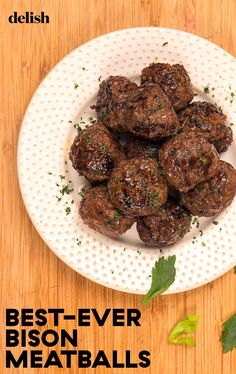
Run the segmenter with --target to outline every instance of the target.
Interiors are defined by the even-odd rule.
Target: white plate
[[[38,232],[55,254],[76,271],[90,279],[107,287],[133,293],[144,294],[149,288],[151,280],[150,276],[152,267],[161,254],[159,249],[150,249],[140,242],[135,231],[135,226],[126,234],[119,239],[114,240],[96,232],[84,225],[78,214],[78,208],[81,197],[77,193],[84,184],[84,178],[79,176],[72,168],[68,156],[68,151],[76,132],[72,126],[82,118],[88,122],[88,117],[95,114],[89,108],[95,100],[100,80],[110,75],[124,75],[137,81],[142,69],[153,61],[176,63],[182,63],[189,72],[195,91],[204,99],[216,102],[228,116],[229,122],[236,123],[236,98],[232,101],[231,92],[236,92],[236,60],[228,53],[208,41],[194,35],[172,29],[156,28],[134,28],[117,31],[97,38],[83,45],[69,54],[57,64],[44,80],[35,93],[27,109],[20,132],[18,147],[18,172],[21,190],[27,210]],[[179,243],[163,251],[166,256],[175,254],[177,271],[176,280],[167,293],[174,293],[191,289],[207,283],[222,275],[236,264],[236,199],[231,206],[217,217],[218,225],[212,223],[213,219],[201,219],[202,237],[196,227]],[[59,203],[55,197],[60,195],[57,182],[61,187],[63,183],[71,185],[74,190],[70,195],[65,195]],[[235,142],[222,158],[236,165]],[[209,84],[213,89],[206,95],[203,88]],[[68,205],[72,212],[66,216],[65,210]],[[61,180],[59,175],[65,176],[65,180]],[[192,243],[194,235],[198,238]],[[76,82],[78,87],[73,87]]]

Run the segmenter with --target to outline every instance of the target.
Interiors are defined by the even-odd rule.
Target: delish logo
[[[43,12],[40,13],[42,14],[36,15],[35,16],[34,12],[25,12],[25,14],[19,15],[18,14],[15,10],[12,15],[9,16],[8,21],[11,23],[37,23],[35,24],[42,23],[49,23],[49,16],[47,15]]]

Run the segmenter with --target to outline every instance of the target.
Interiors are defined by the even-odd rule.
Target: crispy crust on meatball
[[[199,184],[193,189],[186,193],[181,193],[181,200],[184,205],[193,215],[209,217],[217,214],[225,208],[230,205],[234,198],[236,193],[236,171],[233,166],[224,161],[220,161],[220,168],[217,174],[212,178]]]
[[[81,175],[85,176],[88,180],[93,182],[100,181],[104,181],[109,179],[112,170],[116,161],[125,157],[122,147],[112,136],[108,129],[100,123],[98,123],[83,130],[75,139],[70,150],[69,156],[73,166],[79,173]]]
[[[80,207],[80,214],[85,224],[97,231],[101,233],[112,237],[116,237],[123,234],[132,226],[136,219],[124,216],[120,210],[114,207],[112,203],[106,186],[98,186],[92,188],[85,193],[81,202]]]
[[[137,222],[137,229],[140,239],[147,244],[149,244],[164,247],[175,243],[182,238],[186,233],[190,231],[191,221],[191,214],[183,207],[174,200],[172,198],[168,198],[167,202],[153,215],[145,217],[140,217]]]
[[[233,136],[232,129],[226,125],[226,116],[214,105],[210,103],[206,102],[195,102],[190,104],[187,108],[179,112],[178,115],[180,121],[184,126],[183,130],[187,131],[195,129],[199,130],[202,134],[208,141],[214,145],[218,152],[223,152],[227,150],[233,140]]]
[[[145,158],[152,158],[157,159],[158,157],[158,151],[160,147],[160,143],[155,143],[150,141],[136,138],[133,137],[129,139],[128,140],[125,147],[127,158],[134,158],[138,157]]]
[[[126,132],[126,117],[124,112],[123,114],[122,106],[117,103],[124,100],[125,100],[127,93],[134,90],[138,87],[136,83],[132,82],[127,78],[122,76],[111,76],[99,84],[99,90],[96,105],[91,108],[96,110],[98,118],[104,125],[113,130],[117,132]]]
[[[113,204],[123,212],[126,216],[144,216],[154,214],[159,207],[164,204],[167,198],[167,185],[158,168],[157,162],[150,158],[145,159],[143,158],[138,158],[134,159],[124,160],[119,161],[113,171],[108,184],[108,190]]]
[[[160,85],[160,86],[169,99],[176,112],[184,108],[192,101],[193,97],[193,93],[189,76],[183,65],[177,64],[172,65],[164,63],[154,63],[147,67],[142,70],[141,80],[141,84],[152,83]]]
[[[134,134],[135,136],[146,139],[153,140],[161,139],[172,135],[181,130],[182,126],[179,122],[178,117],[172,107],[169,100],[162,90],[158,85],[148,84],[126,94],[128,99],[124,103],[126,110],[128,131]]]
[[[171,139],[163,145],[159,151],[159,160],[165,175],[169,183],[176,189],[182,192],[186,192],[194,188],[198,183],[211,178],[218,172],[220,165],[219,160],[219,156],[213,145],[208,142],[202,135],[194,131],[187,133],[182,133]]]

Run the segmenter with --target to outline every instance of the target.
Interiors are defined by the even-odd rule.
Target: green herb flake
[[[218,188],[216,187],[211,187],[211,191],[216,193],[217,191],[218,193]]]
[[[65,209],[66,215],[69,215],[71,213],[71,209],[68,205]]]
[[[81,69],[85,71],[87,69],[85,67],[81,67],[83,68]]]
[[[221,344],[222,342],[223,353],[226,353],[233,350],[235,347],[236,349],[236,313],[224,322],[222,328],[222,332],[220,338]]]
[[[122,215],[121,211],[119,209],[115,209],[114,215],[114,219],[117,221],[119,221],[121,219]]]
[[[101,78],[103,77],[99,76],[98,81],[101,82]]]
[[[185,334],[193,333],[196,331],[198,323],[198,316],[193,314],[188,316],[182,320],[177,323],[171,332],[168,339],[169,343],[174,344],[186,344],[190,346],[195,346],[196,342],[194,338],[190,336],[188,336]]]
[[[204,242],[203,242],[200,244],[204,247],[206,247],[206,243]]]
[[[92,134],[88,134],[86,137],[86,139],[89,143],[90,142],[94,139],[93,138]]]
[[[208,159],[207,158],[202,156],[201,158],[200,156],[200,160],[203,165],[205,165],[207,163]]]
[[[144,305],[151,301],[154,297],[161,294],[167,290],[175,280],[176,272],[175,264],[176,260],[176,256],[174,255],[175,256],[170,256],[166,258],[162,256],[155,264],[154,268],[152,270],[152,280],[151,287],[147,294],[145,296],[142,301],[142,305]]]
[[[58,192],[60,192],[62,196],[66,194],[69,194],[74,190],[70,188],[69,185],[65,185],[63,186],[62,186],[61,190]]]
[[[210,91],[209,83],[208,85],[204,87],[204,91],[205,93],[209,93]]]
[[[161,45],[164,46],[168,45],[168,42],[165,42]]]
[[[163,108],[163,104],[160,102],[158,102],[156,108],[157,111],[159,111]]]
[[[84,185],[80,190],[79,194],[82,198],[83,197],[86,191],[86,187]]]
[[[220,223],[218,221],[214,221],[212,222],[214,225],[218,225]]]
[[[75,82],[74,85],[74,89],[77,89],[79,87],[78,83]]]
[[[60,179],[63,180],[65,179],[65,176],[61,175],[59,175]]]
[[[77,238],[76,240],[76,244],[79,246],[83,243]]]
[[[77,131],[78,133],[82,132],[82,129],[79,123],[75,123],[77,124],[73,124],[75,125],[73,126]]]

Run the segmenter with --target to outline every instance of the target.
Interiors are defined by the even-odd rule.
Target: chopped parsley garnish
[[[207,158],[202,156],[201,158],[200,156],[200,160],[203,165],[205,165],[207,163],[208,159]]]
[[[79,194],[82,198],[83,197],[86,191],[86,187],[84,186],[83,186],[80,191]]]
[[[209,83],[208,85],[204,87],[204,91],[205,93],[209,93],[210,91]]]
[[[198,316],[196,315],[190,315],[185,318],[177,323],[171,332],[168,339],[169,343],[174,344],[186,344],[190,346],[195,346],[196,342],[194,338],[190,336],[185,335],[196,331],[198,323]]]
[[[76,241],[76,243],[78,246],[81,245],[82,242],[77,238]]]
[[[52,175],[52,172],[48,172],[49,175]]]
[[[204,242],[203,242],[200,244],[204,247],[206,247],[206,243]]]
[[[65,185],[61,187],[63,188],[58,192],[60,192],[62,196],[66,194],[71,194],[69,193],[73,191],[73,189],[68,185]]]
[[[114,215],[114,219],[117,221],[121,219],[122,215],[121,211],[119,209],[115,209]]]
[[[211,191],[214,192],[218,192],[218,188],[216,187],[211,187]]]
[[[176,257],[175,255],[173,256],[169,256],[168,258],[164,258],[163,256],[156,262],[154,267],[152,270],[152,281],[150,290],[148,292],[144,298],[143,297],[142,304],[144,305],[151,301],[154,297],[166,291],[171,285],[174,282],[176,274],[175,261],[176,263]]]
[[[149,204],[150,206],[154,206],[155,207],[160,201],[160,197],[159,192],[154,192],[156,193],[149,193]]]
[[[61,175],[59,175],[60,179],[63,180],[65,179],[65,176]]]
[[[218,221],[214,221],[212,222],[214,225],[218,225],[220,223]]]
[[[77,89],[79,87],[78,83],[75,82],[74,85],[74,89]]]
[[[71,213],[71,209],[68,205],[65,209],[66,215],[69,215]]]
[[[98,81],[101,82],[101,78],[103,77],[99,76]]]
[[[163,107],[163,105],[160,101],[158,104],[157,102],[156,110],[158,111],[162,109]]]
[[[104,143],[102,143],[101,146],[104,151],[108,150],[109,146],[108,144]]]
[[[223,352],[224,353],[226,353],[233,350],[235,347],[236,349],[236,314],[233,314],[231,317],[224,322],[222,328],[223,326],[222,332],[220,338],[222,344]]]
[[[93,137],[92,134],[88,134],[86,137],[86,139],[88,142],[92,141]]]
[[[75,123],[77,124],[73,124],[75,125],[73,126],[77,131],[78,133],[82,132],[82,129],[79,123]]]
[[[87,69],[85,67],[81,67],[83,68],[81,69],[85,71]]]
[[[165,42],[161,45],[164,46],[168,45],[168,42]]]

